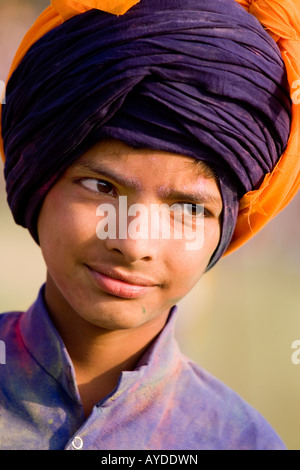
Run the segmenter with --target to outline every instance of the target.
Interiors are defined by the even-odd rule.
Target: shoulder
[[[21,317],[23,316],[24,312],[21,312],[17,311],[15,312],[8,312],[0,314],[0,340],[5,338],[4,337],[10,336],[13,332],[14,334],[14,330],[17,326]]]
[[[286,447],[276,433],[262,415],[251,406],[233,390],[193,361],[182,355],[182,368],[179,392],[185,405],[185,412],[193,416],[193,424],[195,431],[195,438],[199,429],[206,431],[202,435],[207,441],[207,445],[214,449],[251,450],[282,450]]]
[[[20,331],[19,326],[20,320],[23,316],[24,312],[10,312],[6,313],[0,314],[0,341],[2,356],[2,363],[6,363],[6,372],[5,376],[9,375],[9,374],[16,365],[18,365],[20,358],[24,356],[24,345],[21,339]],[[9,361],[5,360],[9,357]]]

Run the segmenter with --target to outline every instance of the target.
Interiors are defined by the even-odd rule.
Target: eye
[[[205,213],[203,204],[199,204],[191,203],[190,204],[184,203],[184,211],[189,215],[195,217],[199,217],[204,215]]]
[[[105,180],[94,179],[90,178],[88,178],[80,180],[80,184],[86,188],[87,189],[94,192],[104,194],[113,194],[115,191],[114,185]]]
[[[204,206],[203,204],[189,203],[183,202],[185,203],[179,203],[173,204],[170,208],[171,211],[181,213],[186,216],[191,217],[201,217],[205,215],[205,211]]]

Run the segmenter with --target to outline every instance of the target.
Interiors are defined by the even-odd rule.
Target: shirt
[[[286,447],[263,417],[233,391],[180,352],[174,333],[177,306],[173,307],[164,328],[140,360],[135,370],[121,372],[116,389],[95,406],[89,417],[85,418],[72,363],[65,347],[49,316],[44,300],[44,285],[36,301],[27,312],[13,312],[0,315],[0,339],[6,346],[6,364],[0,364],[0,450],[7,450],[158,450],[280,450]]]

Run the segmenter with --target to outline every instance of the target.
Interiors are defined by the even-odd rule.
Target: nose
[[[128,207],[124,205],[124,201],[121,199],[118,210],[115,213],[110,215],[110,229],[114,225],[115,228],[110,230],[104,240],[106,249],[118,256],[122,256],[122,261],[129,264],[138,261],[149,261],[153,260],[158,256],[159,246],[159,240],[151,238],[150,219],[150,211],[146,204],[134,204]]]
[[[124,239],[116,238],[118,239],[108,239],[105,241],[107,249],[113,253],[117,255],[122,256],[123,261],[129,264],[139,261],[148,261],[154,260],[157,256],[157,248],[158,240],[153,240],[131,239],[130,238]]]

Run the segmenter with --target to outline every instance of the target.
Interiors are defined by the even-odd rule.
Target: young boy
[[[262,26],[233,0],[169,1],[113,2],[112,10],[105,2],[77,2],[57,0],[43,14],[22,43],[15,60],[2,113],[2,130],[8,200],[16,222],[27,227],[42,251],[47,268],[47,279],[30,311],[5,314],[0,317],[0,339],[6,343],[7,364],[1,376],[0,449],[124,449],[159,450],[284,449],[284,444],[261,416],[232,391],[180,353],[174,338],[176,305],[229,248],[238,246],[281,208],[273,170],[285,165],[284,151],[291,139],[291,106],[286,71],[279,49]],[[297,188],[298,162],[289,159],[289,173],[274,172],[289,180],[289,192]],[[267,186],[272,195],[274,209],[263,217],[258,211],[251,194],[263,205]]]

